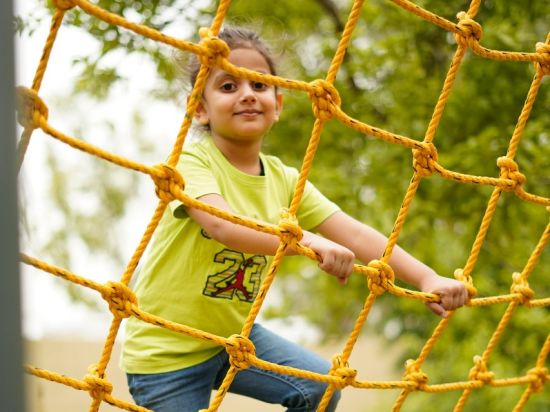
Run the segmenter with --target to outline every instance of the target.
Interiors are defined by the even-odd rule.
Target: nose
[[[242,82],[244,83],[241,87],[241,102],[246,103],[252,103],[256,101],[256,95],[254,89],[253,89],[251,84],[247,81],[248,82]]]

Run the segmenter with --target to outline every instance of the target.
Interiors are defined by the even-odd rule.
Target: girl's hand
[[[462,282],[449,278],[440,276],[434,273],[433,275],[428,277],[422,284],[420,289],[424,292],[438,294],[441,298],[441,302],[437,303],[433,302],[427,302],[426,305],[436,314],[443,317],[448,317],[448,312],[446,311],[454,310],[462,306],[467,302],[469,298],[467,290],[465,286]]]
[[[304,232],[304,236],[300,242],[305,246],[307,246],[317,253],[321,257],[320,269],[332,275],[337,277],[339,283],[345,285],[353,270],[355,260],[355,256],[353,252],[347,248],[326,238],[319,236],[309,232]]]

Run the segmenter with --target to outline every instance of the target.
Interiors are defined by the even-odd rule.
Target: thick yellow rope
[[[490,357],[519,305],[529,308],[550,306],[550,297],[534,299],[535,293],[529,286],[528,280],[550,238],[550,222],[546,227],[522,272],[513,274],[510,294],[475,298],[476,294],[472,274],[502,191],[512,192],[520,199],[550,209],[550,198],[526,192],[522,187],[526,180],[514,158],[544,75],[550,74],[550,33],[544,43],[537,43],[535,53],[491,50],[481,46],[482,26],[474,20],[480,6],[480,0],[472,0],[468,10],[457,14],[458,22],[454,23],[407,0],[391,0],[398,6],[455,35],[457,48],[422,142],[371,126],[349,116],[340,109],[341,99],[333,84],[356,26],[364,0],[354,2],[337,49],[325,78],[307,82],[258,73],[228,63],[229,48],[217,37],[230,5],[230,0],[221,0],[211,26],[200,30],[201,41],[197,44],[174,38],[146,26],[130,22],[84,0],[53,0],[56,6],[50,30],[31,88],[18,87],[19,112],[18,119],[24,129],[19,143],[19,164],[23,161],[33,130],[39,128],[52,137],[77,149],[118,165],[151,176],[159,203],[119,282],[101,284],[30,256],[21,255],[22,262],[84,287],[97,291],[108,304],[113,318],[99,361],[92,365],[82,380],[29,366],[25,369],[30,374],[88,392],[92,399],[89,411],[97,411],[103,401],[130,412],[148,409],[111,397],[112,385],[106,378],[105,373],[122,319],[132,316],[158,326],[224,346],[230,357],[231,367],[208,409],[213,412],[218,410],[237,372],[250,366],[327,383],[328,387],[317,411],[324,411],[334,391],[349,386],[366,389],[402,389],[393,407],[394,412],[400,410],[408,395],[416,390],[431,393],[463,391],[454,411],[461,411],[474,390],[485,386],[496,387],[523,385],[527,386],[513,411],[520,411],[534,393],[541,391],[550,376],[545,364],[550,352],[550,335],[538,354],[536,364],[525,375],[511,378],[497,378],[489,368]],[[256,357],[254,345],[248,337],[288,247],[312,259],[319,259],[315,252],[300,244],[301,229],[295,217],[322,133],[324,123],[332,119],[367,135],[411,149],[413,156],[412,177],[382,257],[365,265],[355,265],[354,271],[366,277],[370,292],[341,353],[333,356],[333,365],[328,374],[324,375],[270,363]],[[401,288],[395,285],[393,271],[387,263],[397,242],[415,194],[423,178],[435,174],[457,182],[493,186],[494,188],[465,266],[455,271],[455,277],[466,284],[472,298],[468,306],[482,306],[507,303],[508,307],[481,356],[476,356],[467,381],[428,385],[428,376],[420,369],[452,318],[452,314],[439,322],[417,358],[407,361],[402,381],[362,381],[357,379],[357,371],[348,365],[351,353],[377,296],[386,292],[428,302],[439,302],[439,296]],[[57,131],[48,121],[48,107],[38,94],[56,37],[66,12],[75,6],[101,20],[198,56],[202,64],[181,126],[167,161],[158,165],[146,166]],[[184,194],[184,179],[175,168],[209,72],[214,66],[238,76],[308,93],[316,118],[289,209],[283,211],[278,225],[258,222],[212,207]],[[280,237],[280,245],[240,335],[222,337],[169,321],[143,311],[128,284],[169,202],[175,199],[231,222]],[[533,62],[536,72],[505,155],[496,161],[501,173],[498,177],[469,175],[445,169],[438,161],[437,148],[434,142],[438,126],[463,58],[469,49],[481,57],[495,60]]]

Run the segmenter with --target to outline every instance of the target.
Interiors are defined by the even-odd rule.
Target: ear
[[[194,117],[201,125],[205,126],[209,124],[209,119],[207,111],[204,105],[204,102],[202,98],[199,102],[195,111]],[[187,104],[189,105],[190,100],[190,96],[188,96],[187,99]]]
[[[276,112],[275,121],[279,121],[279,117],[282,111],[283,105],[283,94],[279,93],[277,93],[276,96]]]

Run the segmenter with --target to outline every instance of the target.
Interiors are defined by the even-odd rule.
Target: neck
[[[261,145],[261,139],[251,142],[233,141],[223,138],[212,136],[214,143],[228,161],[239,170],[250,175],[260,175],[261,169],[259,156]]]

